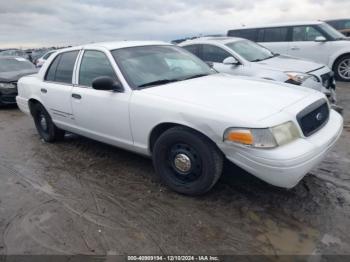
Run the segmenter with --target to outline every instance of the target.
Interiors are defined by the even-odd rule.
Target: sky
[[[25,48],[31,47],[75,45],[94,42],[118,40],[161,40],[168,41],[189,36],[211,34],[224,34],[230,29],[244,25],[255,25],[279,22],[313,20],[336,18],[350,18],[350,0],[177,0],[173,1],[155,0],[0,0],[0,48],[17,47]]]

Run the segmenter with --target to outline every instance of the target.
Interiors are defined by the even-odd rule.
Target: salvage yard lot
[[[350,254],[350,84],[338,83],[339,104],[344,107],[345,130],[337,145],[323,162],[300,182],[294,189],[288,191],[270,186],[251,176],[230,164],[226,164],[223,176],[213,190],[201,197],[186,197],[170,191],[158,183],[149,159],[97,142],[74,135],[67,136],[63,142],[52,144],[45,143],[40,140],[31,118],[27,117],[16,108],[0,108],[0,234],[0,254],[200,254],[318,254]]]

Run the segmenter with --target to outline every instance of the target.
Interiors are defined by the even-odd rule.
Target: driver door
[[[120,146],[133,144],[129,122],[129,101],[131,94],[131,90],[124,90],[124,92],[117,92],[101,90],[96,90],[92,88],[92,83],[95,78],[102,76],[108,76],[118,81],[117,74],[115,68],[117,67],[110,53],[100,50],[84,50],[81,56],[79,67],[77,68],[76,85],[74,85],[72,92],[72,108],[74,113],[76,124],[79,128],[79,132],[86,136],[108,143]]]
[[[323,33],[314,26],[294,26],[292,29],[292,42],[290,43],[288,55],[292,56],[302,58],[314,61],[320,63],[324,64],[328,64],[328,62],[330,55],[330,41],[320,42],[316,42],[316,37],[320,37],[328,38]]]

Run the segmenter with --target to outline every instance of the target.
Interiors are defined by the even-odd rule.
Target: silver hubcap
[[[45,117],[43,116],[45,115],[40,115],[40,125],[42,129],[46,131],[47,129],[47,122]]]
[[[350,80],[350,59],[345,59],[339,64],[338,71],[339,74],[342,78]]]
[[[176,168],[177,169],[182,173],[186,173],[190,171],[192,166],[190,158],[187,155],[183,154],[177,154],[174,160],[174,164]]]

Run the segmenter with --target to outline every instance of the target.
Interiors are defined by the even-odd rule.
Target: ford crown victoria
[[[37,75],[22,78],[19,82],[17,102],[21,110],[32,116],[39,134],[45,141],[50,142],[63,138],[65,130],[151,157],[157,174],[166,185],[178,192],[190,195],[203,194],[212,188],[220,177],[225,158],[272,185],[287,188],[293,187],[316,165],[320,162],[336,142],[342,131],[343,121],[341,116],[329,107],[326,97],[320,92],[298,86],[269,81],[241,78],[230,75],[215,73],[203,62],[192,54],[182,48],[161,42],[125,42],[118,42],[94,44],[61,50],[51,56]]]

